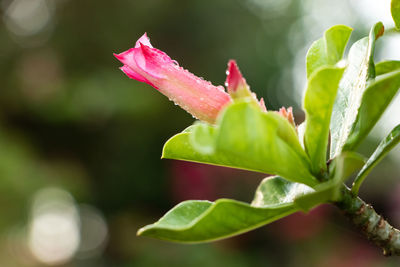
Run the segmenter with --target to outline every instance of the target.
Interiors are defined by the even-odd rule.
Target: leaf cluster
[[[400,140],[400,125],[395,128],[380,144],[368,160],[354,151],[358,145],[364,140],[388,106],[400,88],[400,61],[385,61],[375,64],[373,56],[376,42],[384,33],[384,25],[379,22],[372,27],[369,35],[355,42],[350,48],[347,56],[343,58],[352,29],[343,25],[337,25],[327,30],[322,37],[312,44],[307,54],[306,63],[307,83],[304,96],[303,106],[306,116],[305,122],[297,127],[288,122],[283,116],[273,111],[264,112],[250,99],[244,98],[236,100],[221,112],[215,126],[199,121],[168,140],[163,149],[162,157],[248,170],[274,175],[264,179],[256,190],[252,204],[229,199],[220,199],[214,202],[193,200],[182,202],[176,206],[155,223],[141,228],[137,234],[172,241],[193,243],[216,240],[239,234],[272,222],[297,211],[307,211],[319,204],[340,201],[342,184],[355,172],[359,171],[354,181],[352,192],[357,195],[361,184],[371,170]],[[396,25],[400,27],[400,1],[392,1],[392,12]]]

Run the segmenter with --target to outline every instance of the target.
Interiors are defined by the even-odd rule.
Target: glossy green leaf
[[[342,59],[346,46],[351,34],[352,30],[351,28],[344,25],[336,25],[325,31],[324,36],[313,43],[307,53],[306,59],[307,75],[308,79],[314,71],[324,66],[332,66]]]
[[[352,191],[355,195],[357,195],[360,187],[363,182],[372,169],[392,150],[400,141],[400,125],[397,125],[386,138],[381,141],[377,148],[374,152],[370,157],[367,162],[358,174],[353,184]]]
[[[400,30],[400,0],[392,0],[391,3],[391,11],[392,17],[395,23],[396,27],[396,28]]]
[[[350,175],[362,168],[365,162],[365,158],[361,155],[357,153],[353,152],[343,152],[333,159],[329,167],[330,171],[331,180],[335,181],[337,183],[341,183],[348,179]]]
[[[289,181],[278,176],[273,177],[268,177],[263,180],[257,189],[251,206],[264,207],[269,205],[272,203],[292,203],[296,207],[304,211],[308,211],[312,207],[323,202],[324,198],[320,203],[319,195],[317,195],[315,190],[303,184]],[[311,200],[307,197],[304,196],[311,196]],[[315,186],[319,188],[319,185]]]
[[[190,132],[193,133],[189,135],[190,139],[190,143],[193,145],[194,149],[198,151],[203,154],[211,154],[214,152],[215,144],[214,139],[215,141],[215,132],[216,132],[214,127],[210,127],[209,125],[204,123],[196,122],[191,129],[192,130],[186,130],[186,132]]]
[[[314,191],[302,196],[299,196],[295,201],[296,206],[303,211],[307,212],[316,206],[320,204],[326,203],[330,201],[333,197],[336,188],[338,188],[340,184],[337,184],[332,181],[327,181],[329,182],[322,183],[315,187]]]
[[[298,209],[294,203],[295,198],[313,191],[313,189],[303,184],[291,182],[277,176],[265,178],[261,183],[256,191],[254,199],[251,205],[238,201],[226,199],[220,199],[215,202],[203,201],[186,201],[179,204],[170,211],[156,223],[141,228],[138,232],[139,235],[147,236],[171,241],[195,243],[211,241],[225,238],[245,232],[269,223],[288,215],[297,211]]]
[[[287,204],[273,205],[263,208],[253,207],[246,203],[227,199],[220,199],[215,202],[201,201],[186,201],[181,203],[176,206],[157,222],[142,228],[138,231],[138,235],[146,236],[170,241],[190,243],[207,242],[225,238],[246,232],[279,219],[296,211],[292,203]]]
[[[329,167],[330,178],[329,180],[314,187],[314,191],[307,194],[302,195],[298,196],[295,200],[295,204],[302,210],[307,211],[316,206],[322,203],[326,203],[332,201],[337,201],[340,196],[339,193],[340,188],[343,182],[350,177],[350,175],[360,169],[363,165],[365,161],[363,157],[357,153],[351,152],[344,152],[334,158]]]
[[[359,143],[364,139],[379,119],[389,104],[400,88],[400,70],[398,71],[389,73],[378,77],[372,82],[368,86],[364,93],[361,101],[361,105],[358,110],[356,119],[351,129],[347,140],[343,148],[345,150],[354,150]]]
[[[254,198],[252,202],[252,206],[259,207],[267,207],[276,204],[293,203],[297,197],[310,193],[314,191],[313,189],[303,184],[289,181],[283,178],[278,176],[268,177],[263,180],[258,187],[255,194]]]
[[[301,124],[297,126],[297,129],[299,141],[303,149],[305,149],[304,142],[304,138],[306,127],[306,123],[304,122],[302,123]]]
[[[307,211],[320,204],[337,200],[339,196],[339,190],[345,180],[349,178],[351,174],[361,169],[365,161],[364,157],[354,152],[344,152],[334,159],[332,161],[329,167],[330,179],[323,183],[316,185],[313,189],[303,184],[291,182],[279,177],[269,177],[264,179],[259,186],[256,192],[252,205],[254,206],[261,207],[268,206],[274,203],[292,203],[298,208],[304,211]]]
[[[377,63],[375,67],[376,75],[382,75],[393,71],[400,70],[400,61],[390,60],[388,61],[384,61]]]
[[[326,160],[329,132],[329,127],[332,110],[340,79],[341,79],[344,69],[335,67],[325,67],[320,69],[311,76],[308,82],[303,105],[306,113],[306,127],[304,135],[304,142],[306,150],[312,163],[312,170],[315,175],[319,175],[326,171]]]
[[[227,107],[218,120],[216,126],[204,124],[194,126],[182,133],[173,136],[165,145],[163,151],[163,158],[177,159],[243,169],[284,176],[287,179],[312,186],[318,183],[310,172],[310,163],[298,140],[294,127],[285,119],[276,112],[263,112],[255,105],[250,102],[237,102]],[[215,128],[207,131],[207,127]],[[207,137],[201,137],[205,132]],[[202,127],[199,131],[196,127]]]
[[[376,39],[383,34],[384,29],[383,24],[379,22],[373,26],[368,37],[366,37],[354,43],[350,50],[348,58],[348,65],[341,81],[340,80],[339,89],[336,98],[332,114],[331,127],[331,145],[330,154],[331,158],[337,155],[341,152],[356,119],[357,112],[361,104],[361,100],[364,92],[367,86],[367,82],[371,79],[375,78],[375,71],[373,59],[374,48]]]

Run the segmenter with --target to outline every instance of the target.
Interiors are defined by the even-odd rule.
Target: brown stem
[[[334,204],[340,208],[353,224],[356,227],[371,241],[376,245],[382,248],[385,256],[396,255],[400,255],[400,231],[392,226],[380,215],[375,211],[371,205],[367,204],[361,199],[353,195],[347,187],[343,187],[342,192],[342,199]]]

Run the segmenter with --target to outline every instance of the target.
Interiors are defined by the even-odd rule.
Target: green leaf
[[[142,228],[138,231],[138,235],[148,236],[171,241],[195,243],[196,242],[206,242],[225,238],[245,232],[269,223],[295,212],[298,210],[294,202],[295,198],[313,191],[313,189],[303,184],[288,181],[278,176],[265,178],[257,188],[254,199],[251,205],[238,201],[226,199],[220,199],[215,202],[203,201],[186,201],[179,204],[170,211],[157,222]]]
[[[373,59],[374,48],[376,39],[383,34],[384,29],[383,24],[380,22],[373,26],[368,37],[366,37],[354,43],[350,50],[348,58],[348,65],[340,83],[332,114],[331,129],[331,147],[330,154],[331,158],[340,153],[349,135],[351,129],[356,119],[357,112],[361,104],[362,97],[367,85],[368,80],[375,78],[375,71]]]
[[[190,243],[207,242],[225,238],[246,232],[279,219],[296,211],[292,203],[287,204],[273,205],[263,208],[253,207],[246,203],[227,199],[220,199],[215,202],[201,201],[186,201],[181,203],[176,206],[157,222],[142,228],[138,231],[138,235],[146,236],[170,241]]]
[[[350,177],[350,175],[362,168],[365,162],[365,158],[361,155],[357,153],[353,152],[343,152],[333,159],[329,167],[330,171],[331,180],[335,181],[337,183],[341,183]]]
[[[400,0],[392,0],[391,3],[391,11],[392,17],[395,23],[396,27],[396,28],[400,30]]]
[[[351,34],[352,30],[351,28],[344,25],[336,25],[325,31],[324,36],[313,43],[307,53],[306,59],[307,73],[307,78],[309,78],[313,72],[320,68],[324,66],[333,66],[342,59],[346,46]]]
[[[357,195],[360,187],[363,182],[372,169],[392,150],[400,141],[400,124],[394,128],[386,138],[381,141],[377,148],[374,152],[370,157],[367,162],[358,174],[353,184],[352,190],[353,194]]]
[[[214,151],[215,143],[214,145],[215,135],[215,128],[213,127],[208,126],[210,125],[204,123],[196,122],[190,130],[185,130],[185,132],[191,132],[193,133],[189,135],[190,138],[190,142],[196,150],[203,154],[212,154]]]
[[[304,122],[302,123],[301,124],[297,126],[297,129],[299,141],[303,149],[305,149],[304,144],[304,138],[306,127],[306,123]]]
[[[335,189],[336,187],[337,189],[339,185],[330,181],[328,182],[322,183],[315,187],[314,191],[302,196],[299,196],[295,201],[296,206],[303,211],[306,212],[310,210],[316,206],[320,204],[329,202],[333,197]]]
[[[368,86],[364,93],[361,101],[361,105],[358,110],[356,119],[349,133],[348,138],[342,150],[354,150],[359,143],[364,139],[379,119],[398,91],[400,87],[400,70],[398,71],[389,73],[378,77],[372,82]]]
[[[377,63],[375,67],[376,75],[382,75],[393,71],[400,70],[400,61],[390,60],[386,61],[384,61]]]
[[[313,189],[303,184],[299,183],[292,182],[278,176],[273,177],[268,177],[263,180],[257,189],[251,206],[262,207],[268,206],[272,203],[292,203],[295,207],[299,208],[304,211],[308,211],[312,207],[323,202],[324,201],[318,202],[320,201],[319,196],[315,197],[308,198],[305,196],[315,196],[316,191]],[[319,185],[315,186],[319,188]]]
[[[312,208],[320,204],[338,200],[339,196],[339,190],[345,180],[353,173],[360,169],[365,162],[364,157],[354,152],[344,152],[334,159],[332,161],[329,167],[330,179],[323,183],[316,185],[313,189],[303,184],[288,181],[278,176],[265,178],[258,187],[256,191],[252,206],[264,207],[279,203],[293,203],[299,210],[308,211]]]
[[[298,196],[295,200],[295,204],[302,210],[307,211],[319,204],[338,200],[340,196],[339,191],[342,184],[351,174],[360,169],[363,165],[365,161],[363,157],[357,153],[351,152],[344,152],[339,155],[333,159],[329,167],[330,179],[326,182],[320,184],[314,187],[314,191],[307,194],[302,195]]]
[[[267,207],[276,204],[293,203],[297,197],[307,194],[314,191],[313,189],[303,184],[289,181],[283,178],[278,176],[268,177],[263,180],[258,187],[255,194],[254,198],[252,202],[252,206],[259,207]]]
[[[329,132],[329,127],[332,110],[340,79],[341,79],[344,69],[335,67],[324,67],[316,72],[310,77],[305,94],[304,102],[303,106],[306,113],[306,127],[304,137],[304,142],[306,150],[311,160],[313,173],[316,175],[320,175],[326,171],[326,160]]]
[[[166,158],[190,161],[243,169],[284,176],[287,179],[313,186],[318,183],[309,170],[310,163],[298,140],[294,127],[285,119],[276,112],[264,112],[251,102],[236,102],[227,107],[218,120],[216,126],[204,124],[194,126],[182,133],[175,135],[165,144],[162,157]],[[206,137],[202,137],[202,133],[208,133]],[[207,127],[215,128],[207,131]],[[201,130],[196,127],[203,127]]]

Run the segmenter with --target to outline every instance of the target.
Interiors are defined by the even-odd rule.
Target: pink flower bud
[[[295,126],[294,118],[293,114],[292,107],[290,107],[287,109],[284,107],[283,107],[279,109],[279,114],[284,117],[294,126]]]
[[[264,99],[262,97],[259,102],[260,108],[261,106],[262,111],[267,112],[267,110]]]
[[[250,89],[242,75],[237,65],[235,60],[230,60],[228,63],[228,67],[226,80],[225,85],[227,87],[228,91],[232,98],[252,97],[252,93]]]
[[[225,85],[228,89],[228,93],[230,94],[232,98],[238,98],[252,96],[250,89],[242,75],[237,65],[235,60],[229,60],[228,65],[228,69],[226,72],[227,76],[226,77]]]
[[[242,75],[239,69],[235,60],[229,60],[228,65],[227,76],[225,84],[231,97],[234,99],[246,98],[250,98],[262,108],[260,110],[267,111],[263,98],[261,98],[259,102],[255,93],[251,92],[250,88],[246,82],[245,78]]]
[[[222,86],[215,86],[208,82],[196,76],[179,66],[177,62],[171,59],[168,55],[152,46],[148,37],[145,33],[136,43],[135,47],[119,54],[114,54],[115,57],[124,64],[121,69],[128,77],[149,84],[158,90],[195,117],[203,121],[210,123],[214,123],[219,113],[225,105],[231,102],[231,98],[224,90]]]

